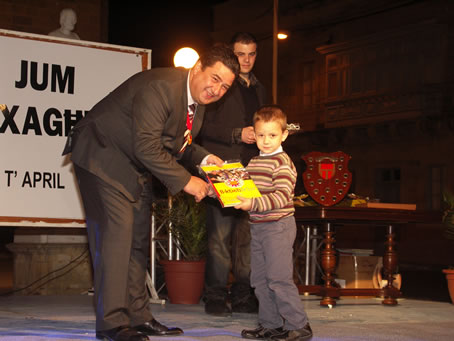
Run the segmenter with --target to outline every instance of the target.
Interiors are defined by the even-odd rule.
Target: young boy
[[[296,226],[294,215],[293,197],[297,173],[294,165],[290,158],[283,150],[281,144],[288,136],[286,115],[279,106],[269,105],[260,108],[254,115],[253,120],[257,146],[260,151],[260,155],[253,158],[247,166],[248,171],[261,193],[263,197],[253,199],[238,197],[242,201],[235,208],[249,211],[251,227],[251,284],[255,289],[255,293],[259,301],[259,326],[255,330],[242,330],[242,337],[250,339],[287,340],[308,340],[312,338],[312,331],[300,299],[297,288],[293,280],[293,261],[292,257],[293,245],[296,235]]]

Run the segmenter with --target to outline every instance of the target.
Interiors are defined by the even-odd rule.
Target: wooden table
[[[396,249],[395,230],[397,226],[409,223],[419,223],[434,224],[441,223],[441,211],[431,211],[353,207],[331,207],[316,206],[312,207],[295,207],[295,218],[298,225],[313,226],[321,227],[323,234],[323,243],[321,251],[321,264],[324,274],[324,285],[299,286],[300,291],[312,293],[322,296],[320,305],[334,307],[339,296],[375,296],[384,297],[382,304],[391,306],[397,304],[397,297],[401,296],[401,292],[393,286],[394,277],[398,264],[398,258]],[[352,225],[368,225],[376,227],[386,227],[385,248],[383,259],[383,267],[384,277],[387,281],[387,285],[381,289],[368,288],[360,289],[351,289],[341,288],[334,282],[336,265],[335,232],[335,226]]]

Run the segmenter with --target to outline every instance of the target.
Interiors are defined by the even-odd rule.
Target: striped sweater
[[[253,158],[247,166],[247,170],[261,193],[262,197],[252,199],[252,207],[249,213],[251,223],[260,223],[264,222],[275,221],[288,216],[292,216],[294,212],[294,207],[293,200],[297,174],[295,166],[289,156],[285,152],[281,152],[267,156],[257,156]]]

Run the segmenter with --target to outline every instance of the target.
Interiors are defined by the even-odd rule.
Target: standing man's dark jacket
[[[220,100],[207,106],[205,119],[200,134],[200,144],[210,152],[215,154],[225,160],[240,158],[245,167],[250,159],[259,153],[255,143],[251,144],[246,144],[241,142],[241,131],[243,127],[252,126],[252,117],[255,112],[246,112],[242,91],[240,82],[245,82],[238,77],[227,94]],[[253,80],[250,87],[255,90],[259,107],[264,104],[266,96],[266,91],[263,85],[251,74]]]

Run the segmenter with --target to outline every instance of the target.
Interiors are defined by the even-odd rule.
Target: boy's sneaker
[[[244,330],[240,333],[243,338],[250,339],[269,340],[272,336],[277,336],[283,333],[284,333],[284,331],[282,327],[281,327],[274,329],[270,328],[266,328],[260,325],[256,329],[252,330]]]
[[[278,335],[274,335],[270,337],[270,340],[281,341],[283,340],[288,341],[304,341],[309,340],[312,338],[313,334],[312,330],[308,322],[303,328],[295,330],[286,330]]]

